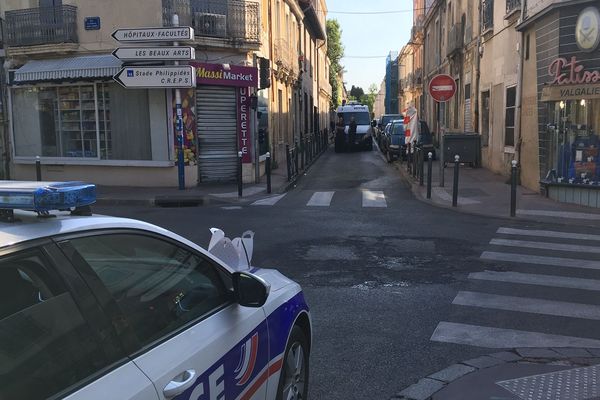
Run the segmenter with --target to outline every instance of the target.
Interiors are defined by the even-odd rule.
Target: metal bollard
[[[242,172],[243,171],[242,166],[242,158],[243,154],[240,150],[238,153],[238,197],[242,197],[242,192],[243,186],[242,188],[243,183]]]
[[[427,199],[431,199],[432,183],[432,159],[433,155],[431,151],[428,154],[428,162],[427,183]]]
[[[413,178],[415,178],[416,180],[417,174],[418,154],[418,149],[415,148],[415,146],[413,146],[412,151],[412,172]]]
[[[511,188],[510,211],[510,216],[515,218],[516,214],[516,205],[517,183],[517,161],[513,159],[512,163],[511,176]]]
[[[458,189],[459,177],[460,159],[459,155],[455,155],[455,160],[454,158],[455,163],[454,170],[453,193],[452,205],[453,207],[457,207],[458,197]]]
[[[419,185],[422,186],[424,185],[424,150],[421,148],[419,152]]]
[[[412,144],[408,143],[406,148],[407,156],[407,172],[411,173],[411,145]]]
[[[271,192],[271,157],[270,152],[267,152],[266,155],[265,166],[265,170],[267,182],[267,193],[270,194]]]
[[[35,160],[36,170],[36,178],[38,182],[41,181],[42,181],[41,162],[40,157],[38,156],[36,156],[36,162]]]

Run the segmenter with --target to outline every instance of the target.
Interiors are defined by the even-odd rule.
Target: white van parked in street
[[[343,138],[336,133],[336,152],[344,150],[350,150],[359,148],[371,151],[373,147],[372,137],[373,130],[368,106],[355,103],[350,103],[339,107],[336,114],[337,122],[341,116],[345,125]],[[350,138],[349,131],[349,125],[353,117],[357,125],[355,138]]]

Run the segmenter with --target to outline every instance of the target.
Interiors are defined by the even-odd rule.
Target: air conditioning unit
[[[194,26],[195,34],[198,36],[227,37],[227,20],[226,15],[218,14],[196,12],[194,18]]]

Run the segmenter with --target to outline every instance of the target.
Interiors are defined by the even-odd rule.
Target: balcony
[[[294,80],[298,77],[299,71],[299,65],[297,53],[294,47],[290,45],[287,39],[281,38],[274,41],[274,49],[273,60],[278,67],[279,78],[282,79],[289,78]]]
[[[260,5],[257,1],[247,0],[163,0],[163,26],[171,26],[172,14],[177,13],[180,17],[180,25],[191,25],[194,29],[197,42],[204,45],[222,47],[245,45],[260,45]]]
[[[60,44],[78,44],[77,29],[77,7],[70,5],[61,5],[63,6],[36,8],[8,11],[5,12],[5,39],[7,47],[21,47],[30,46],[53,45],[54,51],[57,50],[55,45]]]
[[[463,47],[464,35],[462,23],[455,23],[451,28],[448,34],[448,39],[447,50],[446,55],[449,57],[456,53],[461,51]]]
[[[520,0],[506,0],[506,12],[505,19],[507,19],[514,15],[521,10],[521,5],[522,1]]]
[[[482,30],[483,34],[493,30],[493,20],[494,0],[482,0]]]

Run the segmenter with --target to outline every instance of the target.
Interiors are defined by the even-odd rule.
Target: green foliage
[[[376,84],[371,84],[369,87],[368,92],[363,98],[362,102],[369,107],[370,112],[373,113],[374,111],[373,107],[376,97],[378,93],[378,89]]]
[[[331,64],[329,76],[329,80],[332,87],[332,105],[335,110],[341,102],[340,97],[340,93],[341,89],[339,83],[338,76],[343,71],[343,67],[340,63],[341,59],[344,55],[344,49],[341,38],[342,34],[342,31],[338,21],[334,19],[329,19],[326,26],[328,46],[327,54]]]
[[[359,87],[352,85],[349,95],[350,96],[360,102],[364,101],[363,98],[365,95],[364,90],[360,87]]]

